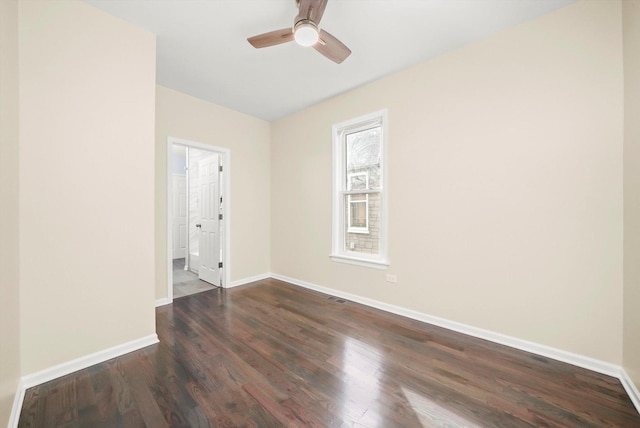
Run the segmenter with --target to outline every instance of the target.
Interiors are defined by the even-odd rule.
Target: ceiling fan
[[[323,55],[336,63],[340,64],[351,54],[351,50],[340,41],[325,30],[317,28],[325,10],[328,0],[295,0],[299,10],[298,14],[295,18],[293,27],[273,31],[251,37],[247,39],[250,44],[256,48],[260,48],[272,46],[295,40],[299,44],[303,46],[311,46]]]

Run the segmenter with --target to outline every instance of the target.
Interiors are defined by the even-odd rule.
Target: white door
[[[220,258],[220,234],[219,228],[220,224],[219,215],[220,210],[219,191],[219,155],[213,155],[203,160],[199,161],[200,191],[200,257],[199,278],[204,281],[211,283],[215,285],[220,285],[220,270],[219,266]]]
[[[187,212],[186,189],[186,179],[185,175],[177,174],[173,174],[173,194],[172,207],[173,214],[172,218],[173,242],[173,259],[185,258],[187,253]]]

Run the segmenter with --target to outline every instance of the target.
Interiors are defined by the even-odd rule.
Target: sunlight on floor
[[[421,424],[423,428],[430,427],[480,428],[480,425],[471,422],[452,411],[440,405],[432,400],[421,395],[407,388],[402,387],[402,391],[409,402]]]
[[[379,350],[359,340],[349,337],[344,343],[342,359],[342,373],[344,385],[344,399],[342,403],[342,415],[345,420],[354,420],[365,426],[378,426],[381,421],[378,416],[377,403],[380,388],[378,375],[381,369],[381,358]]]

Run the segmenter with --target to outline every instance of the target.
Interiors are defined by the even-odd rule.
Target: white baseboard
[[[154,344],[159,342],[157,335],[155,333],[150,335],[88,355],[57,365],[29,375],[24,376],[22,379],[25,389],[41,384],[60,377],[108,360],[137,350]]]
[[[246,284],[257,281],[266,279],[271,277],[271,273],[265,273],[263,274],[257,275],[233,281],[231,281],[229,285],[224,286],[221,288],[231,288]],[[168,298],[157,299],[154,306],[158,307],[173,303],[173,301]]]
[[[15,428],[18,426],[19,418],[21,410],[25,395],[26,389],[22,379],[20,379],[14,399],[12,408],[7,427],[10,428]]]
[[[227,288],[233,287],[269,278],[273,278],[316,291],[353,301],[358,303],[409,318],[424,322],[535,354],[543,356],[614,377],[619,378],[636,409],[640,412],[640,393],[626,372],[622,367],[613,364],[494,332],[441,318],[334,289],[273,273],[268,273],[233,281]],[[13,428],[17,427],[26,389],[37,385],[145,347],[159,342],[156,333],[148,336],[92,354],[25,376],[20,380],[13,404],[8,427]],[[156,306],[171,303],[168,299],[158,299]]]
[[[632,402],[640,414],[640,393],[632,380],[629,376],[624,368],[621,368],[620,373],[620,380],[623,386],[630,398]]]
[[[486,340],[567,363],[613,377],[619,378],[621,367],[610,363],[517,338],[464,324],[386,303],[330,288],[321,286],[304,281],[272,273],[271,277],[303,287],[356,302],[368,306],[413,319]]]
[[[277,274],[271,273],[272,278],[280,280],[309,289],[349,300],[368,306],[413,319],[486,340],[570,364],[617,378],[619,379],[635,407],[640,414],[640,393],[624,368],[614,364],[528,341],[434,316],[349,293]]]
[[[54,366],[32,374],[24,376],[20,380],[9,421],[8,428],[13,428],[17,427],[22,406],[26,390],[30,388],[77,371],[108,360],[140,349],[155,344],[159,342],[157,335],[155,333],[150,335],[88,355]]]
[[[272,277],[272,274],[268,273],[263,273],[265,274],[261,274],[233,281],[228,285],[223,288],[231,288],[246,284],[257,281],[266,279]]]
[[[164,298],[156,300],[155,305],[155,307],[158,307],[173,303],[172,302],[172,300],[167,297]]]

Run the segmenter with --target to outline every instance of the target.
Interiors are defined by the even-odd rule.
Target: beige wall
[[[634,382],[636,387],[640,388],[640,0],[628,0],[623,2],[623,27],[625,110],[624,143],[624,353],[623,366]]]
[[[22,373],[27,374],[154,333],[154,166],[155,36],[104,13],[80,1],[58,0],[20,2],[20,227],[21,323]]]
[[[18,156],[18,7],[17,0],[1,0],[0,5],[0,344],[0,426],[6,426],[20,376],[19,309],[19,236],[18,185],[19,181]]]
[[[270,178],[269,123],[161,86],[157,86],[156,117],[156,299],[167,298],[167,219],[166,212],[167,136],[231,149],[231,282],[270,272]]]
[[[622,55],[620,2],[585,2],[573,5],[274,122],[272,126],[272,272],[613,363],[622,363]],[[384,271],[331,262],[331,124],[388,107],[389,223],[389,273],[397,274],[398,284],[386,283]]]
[[[21,153],[18,159],[17,2],[0,1],[0,195],[3,201],[0,222],[0,425],[5,424],[20,373],[18,319],[22,322],[22,375],[153,333],[153,299],[166,297],[166,137],[171,136],[232,149],[232,280],[274,272],[616,363],[622,363],[622,62],[620,2],[582,2],[272,123],[256,119],[154,84],[154,39],[151,35],[76,1],[24,2],[20,5]],[[389,108],[390,272],[398,275],[398,285],[384,282],[385,272],[330,262],[331,210],[331,124],[382,108]],[[639,1],[623,1],[625,86],[625,202],[624,369],[640,384],[640,272],[635,261],[640,253],[637,163],[640,155],[638,116]],[[156,94],[156,144],[152,142],[154,90]],[[151,217],[155,173],[155,230]],[[156,290],[153,294],[155,246]],[[18,207],[22,216],[18,235]],[[22,186],[18,205],[18,178]],[[155,169],[149,161],[155,152]]]

